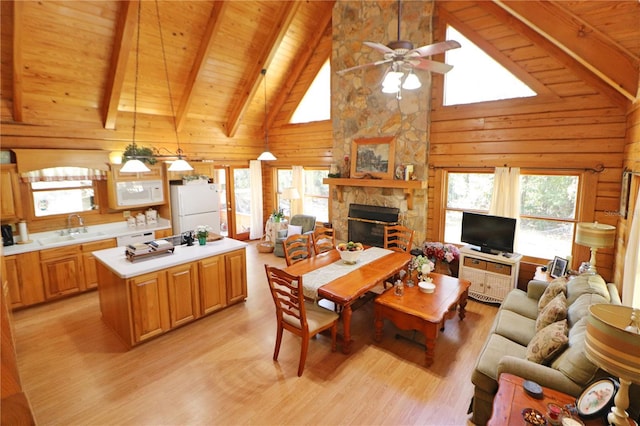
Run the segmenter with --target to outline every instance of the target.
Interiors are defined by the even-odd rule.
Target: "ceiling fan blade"
[[[375,42],[371,42],[365,41],[364,44],[370,47],[383,53],[389,53],[393,54],[395,50],[393,50],[387,46],[380,43]]]
[[[434,72],[444,74],[451,70],[454,67],[451,65],[422,58],[420,58],[419,63],[414,65],[414,67],[420,69]]]
[[[446,51],[452,49],[459,48],[462,46],[457,41],[451,40],[446,41],[437,43],[423,46],[412,50],[404,56],[411,57],[419,57],[430,56],[436,54],[442,53]]]
[[[392,61],[392,59],[383,59],[385,60],[381,60],[356,66],[341,70],[337,71],[337,75],[342,75],[346,73],[354,70],[363,68],[371,66],[375,66],[387,63]]]

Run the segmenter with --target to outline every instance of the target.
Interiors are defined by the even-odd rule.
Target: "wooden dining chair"
[[[308,258],[312,256],[311,247],[311,236],[308,234],[298,234],[296,235],[292,235],[286,238],[283,244],[284,253],[287,266],[289,266],[301,260]]]
[[[317,227],[313,234],[313,246],[315,254],[319,254],[334,249],[336,245],[335,242],[335,233],[333,228],[321,227]]]
[[[332,352],[336,351],[337,324],[339,317],[337,313],[321,307],[311,301],[305,300],[303,292],[303,276],[295,276],[275,267],[264,265],[272,297],[276,307],[277,331],[273,360],[277,361],[281,344],[282,336],[285,329],[301,337],[301,350],[298,371],[298,376],[302,375],[304,369],[310,338],[323,331],[330,329],[331,333],[331,348]]]
[[[384,248],[401,252],[410,252],[415,231],[401,225],[384,226]]]

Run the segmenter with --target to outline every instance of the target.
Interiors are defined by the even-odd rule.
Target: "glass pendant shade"
[[[277,159],[272,153],[268,151],[264,151],[257,159],[257,160],[264,161],[270,161],[277,160]]]
[[[407,76],[402,86],[403,89],[409,90],[413,90],[417,89],[421,87],[421,83],[417,76],[411,71]]]
[[[168,171],[192,171],[193,167],[186,161],[180,158],[180,159],[173,161],[171,165],[168,169]]]
[[[136,159],[128,160],[120,170],[121,172],[128,173],[135,173],[148,172],[151,170],[141,161]]]

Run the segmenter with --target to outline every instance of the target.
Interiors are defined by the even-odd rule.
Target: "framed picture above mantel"
[[[355,139],[352,144],[351,167],[351,177],[360,178],[369,176],[373,178],[386,179],[393,179],[394,173],[395,137],[391,136],[389,137],[367,138]]]

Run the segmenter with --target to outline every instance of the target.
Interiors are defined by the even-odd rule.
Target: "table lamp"
[[[608,304],[594,304],[589,307],[589,311],[585,341],[585,349],[586,355],[594,364],[620,379],[620,386],[614,400],[614,404],[607,418],[609,424],[629,426],[627,409],[629,405],[629,387],[631,383],[640,384],[640,333],[638,329],[640,318],[640,311],[627,306]]]
[[[598,248],[606,248],[614,246],[615,241],[616,227],[609,225],[596,223],[583,223],[577,223],[575,241],[577,244],[590,247],[591,254],[589,262],[589,267],[585,273],[592,275],[597,274],[596,267],[596,253]]]
[[[297,188],[293,187],[287,187],[289,188],[284,188],[282,192],[282,198],[288,200],[289,200],[290,214],[291,216],[292,212],[292,200],[296,200],[301,198]]]

